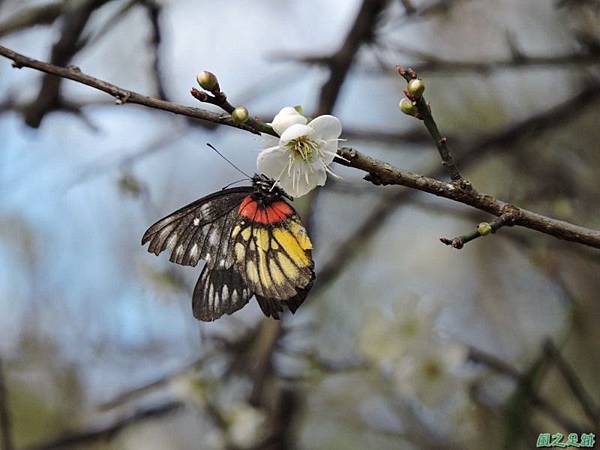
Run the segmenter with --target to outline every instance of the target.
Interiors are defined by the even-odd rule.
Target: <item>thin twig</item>
[[[447,137],[442,136],[435,121],[431,112],[431,109],[424,96],[420,96],[417,98],[410,98],[415,102],[418,112],[418,118],[422,120],[434,141],[442,160],[442,164],[447,170],[453,182],[460,182],[463,188],[469,186],[467,181],[463,179],[457,166],[454,160],[449,146]],[[398,72],[408,83],[417,78],[416,72],[411,69],[404,70],[401,66],[397,66]]]
[[[220,90],[220,88],[210,93],[193,88],[190,90],[190,94],[200,102],[212,104],[219,107],[231,115],[235,108],[228,100],[226,94]],[[250,117],[245,124],[248,127],[260,133],[271,134],[269,135],[277,136],[271,126],[257,118]]]
[[[502,226],[511,225],[514,221],[514,216],[509,212],[503,214],[490,223],[489,224],[485,223],[480,224],[473,232],[460,236],[455,237],[451,239],[444,237],[440,238],[440,241],[446,245],[451,246],[456,249],[462,249],[466,243],[478,238],[485,236],[490,233],[496,233]],[[489,226],[489,230],[485,229]]]

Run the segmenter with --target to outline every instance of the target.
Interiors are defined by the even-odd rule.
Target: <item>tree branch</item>
[[[237,128],[259,135],[258,131],[246,125],[233,123],[229,115],[218,114],[198,108],[181,105],[140,94],[134,91],[124,89],[115,85],[86,74],[76,67],[71,66],[66,68],[47,63],[24,56],[0,45],[0,55],[14,61],[13,66],[17,68],[27,67],[84,84],[108,94],[115,98],[117,104],[132,103],[166,111],[196,119]]]
[[[341,148],[338,154],[346,160],[340,163],[369,173],[366,179],[377,185],[401,185],[459,202],[498,216],[510,211],[515,217],[515,224],[566,240],[580,243],[596,248],[600,248],[600,232],[541,215],[527,210],[515,207],[488,195],[481,194],[470,187],[466,188],[402,170],[349,148]],[[0,45],[0,54],[14,61],[16,67],[30,67],[51,74],[77,81],[108,93],[117,99],[119,103],[129,102],[239,128],[258,134],[258,130],[250,126],[234,123],[229,116],[224,116],[158,99],[127,90],[85,74],[76,68],[62,68],[26,57]],[[595,98],[600,91],[600,84],[594,84],[587,89]]]
[[[425,176],[402,170],[382,161],[362,154],[352,148],[343,148],[338,152],[344,160],[337,162],[344,165],[362,170],[368,173],[365,179],[377,185],[401,185],[459,202],[487,212],[498,217],[505,213],[510,212],[514,217],[514,224],[535,230],[562,239],[579,243],[600,249],[600,231],[589,229],[548,217],[514,206],[488,195],[479,193],[474,188],[463,189],[456,185],[444,182]]]

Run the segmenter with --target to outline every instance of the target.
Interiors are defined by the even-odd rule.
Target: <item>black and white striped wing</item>
[[[231,254],[229,250],[231,229],[238,217],[238,208],[243,199],[252,191],[253,187],[237,187],[217,192],[196,201],[178,210],[155,223],[145,233],[142,239],[142,245],[149,243],[148,251],[157,255],[167,249],[171,251],[170,261],[182,265],[196,266],[200,259],[205,259],[209,267],[230,267],[233,263],[232,257],[224,258],[224,256]]]
[[[249,289],[238,272],[232,268],[227,270],[211,269],[206,264],[198,280],[194,290],[192,304],[194,317],[203,321],[213,321],[225,314],[231,314],[237,311],[247,304],[253,294]]]

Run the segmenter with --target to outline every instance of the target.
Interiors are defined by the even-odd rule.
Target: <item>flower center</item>
[[[295,160],[300,159],[308,163],[312,162],[317,155],[317,151],[319,147],[318,143],[307,136],[300,136],[300,137],[290,140],[286,145],[291,155]]]

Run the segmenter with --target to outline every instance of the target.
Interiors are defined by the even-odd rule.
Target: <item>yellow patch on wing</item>
[[[270,241],[270,237],[268,231],[263,228],[255,228],[253,231],[254,236],[254,240],[256,241],[257,246],[265,252],[269,250]]]
[[[310,260],[305,251],[299,244],[293,234],[286,230],[281,228],[275,228],[273,231],[274,236],[279,243],[283,248],[283,249],[299,267],[305,267],[310,264]]]
[[[241,234],[243,239],[246,241],[249,239],[252,231],[250,227],[246,227],[246,228],[242,230]]]
[[[276,261],[272,258],[269,261],[269,267],[272,278],[275,284],[280,285],[280,286],[284,284],[286,280],[285,276],[284,275],[279,268]]]
[[[241,229],[240,225],[236,225],[233,229],[231,234],[231,238],[235,239],[241,230]]]
[[[259,276],[257,268],[254,262],[252,261],[248,261],[246,268],[247,276],[249,280],[253,283],[258,284],[259,282]]]
[[[273,283],[268,269],[266,255],[265,251],[258,250],[259,260],[259,265],[258,269],[261,283],[266,289],[270,289]]]
[[[310,239],[307,234],[305,227],[296,221],[291,221],[289,225],[292,233],[300,245],[304,250],[308,250],[313,248],[312,243]]]
[[[298,269],[286,255],[278,251],[277,255],[278,261],[281,268],[285,274],[288,279],[295,280],[299,275]]]
[[[237,261],[241,262],[244,260],[245,256],[245,250],[244,245],[239,242],[235,244],[234,249]]]

